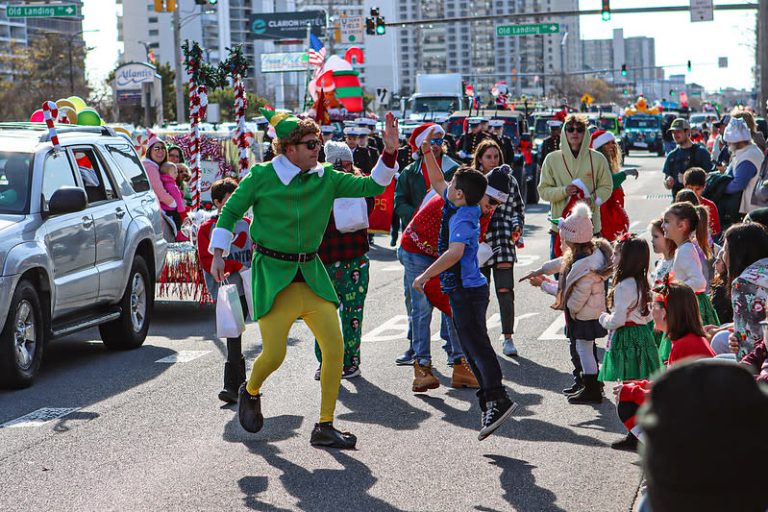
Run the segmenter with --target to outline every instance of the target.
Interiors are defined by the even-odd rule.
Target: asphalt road
[[[551,297],[524,283],[516,288],[518,359],[500,358],[506,384],[520,407],[512,419],[487,440],[477,442],[480,415],[473,391],[450,389],[450,371],[439,342],[432,343],[434,363],[443,386],[426,394],[411,393],[412,368],[395,366],[393,360],[406,346],[402,270],[382,235],[371,253],[372,275],[363,324],[362,376],[342,383],[335,424],[358,435],[358,450],[349,452],[317,450],[309,446],[309,436],[319,410],[319,384],[312,379],[316,367],[311,334],[301,321],[292,330],[285,364],[263,386],[264,429],[255,435],[244,432],[239,425],[235,406],[222,406],[216,395],[221,386],[225,344],[215,337],[214,311],[189,303],[157,304],[149,337],[142,349],[121,353],[105,351],[94,329],[49,345],[41,375],[31,389],[0,393],[0,509],[10,511],[55,510],[104,510],[417,511],[630,511],[642,476],[637,454],[612,451],[608,445],[625,433],[610,399],[599,406],[570,406],[559,391],[571,383],[567,344],[562,335],[561,314],[550,309]],[[634,232],[641,233],[669,202],[660,180],[661,158],[634,153],[626,164],[640,167],[640,179],[625,182],[626,201]],[[548,256],[547,204],[528,206],[524,249],[516,272],[518,277]],[[258,326],[250,323],[243,341],[250,361],[261,350]],[[494,297],[488,312],[490,333],[500,354],[498,308]],[[58,411],[36,412],[37,421],[11,422],[43,408],[64,408],[63,417],[51,419]]]

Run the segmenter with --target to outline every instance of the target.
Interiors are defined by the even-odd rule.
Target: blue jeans
[[[412,335],[411,344],[416,360],[419,364],[426,365],[431,364],[431,356],[430,341],[431,335],[430,328],[433,307],[425,295],[412,288],[413,281],[433,263],[435,259],[425,255],[408,252],[399,247],[397,251],[398,259],[404,266],[404,282],[406,297],[406,305],[410,301],[409,322],[409,330]],[[445,341],[443,347],[446,351],[450,362],[455,362],[464,357],[453,323],[443,313],[441,321],[441,336]]]

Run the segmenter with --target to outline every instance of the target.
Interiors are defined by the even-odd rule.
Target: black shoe
[[[627,451],[636,451],[639,442],[637,437],[633,434],[630,431],[625,438],[615,442],[611,443],[611,448],[616,450]]]
[[[395,247],[397,244],[397,240],[398,239],[394,238],[392,239],[391,239],[389,244],[391,248],[392,247]]]
[[[584,383],[584,387],[576,393],[568,397],[568,402],[572,404],[600,404],[603,399],[602,391],[597,380],[597,375],[584,375],[582,379]]]
[[[261,412],[261,406],[260,402],[261,394],[255,395],[251,395],[246,388],[246,383],[243,383],[239,392],[239,420],[242,427],[247,431],[253,433],[260,431],[263,426],[263,416]]]
[[[576,378],[572,386],[568,388],[563,389],[561,392],[567,396],[569,396],[576,393],[582,389],[583,388],[583,384],[580,378]]]
[[[396,365],[401,366],[412,366],[414,363],[414,359],[415,355],[413,351],[409,350],[397,357],[395,361]]]
[[[321,372],[321,364],[317,369],[314,375],[314,379],[315,381],[319,381],[320,380]]]
[[[355,364],[346,366],[348,365],[343,366],[342,379],[349,379],[357,377],[361,375],[361,373],[358,365]]]
[[[244,359],[236,363],[225,362],[224,377],[224,388],[219,392],[218,397],[221,401],[232,404],[237,403],[238,399],[238,391],[240,387],[245,380],[244,363]]]
[[[357,437],[348,432],[342,432],[334,428],[332,422],[325,422],[323,423],[316,423],[311,435],[310,444],[314,446],[342,449],[354,449],[356,445]]]
[[[517,407],[518,404],[506,397],[503,397],[496,400],[485,402],[485,410],[482,415],[482,427],[477,439],[482,441],[492,433],[512,414]]]

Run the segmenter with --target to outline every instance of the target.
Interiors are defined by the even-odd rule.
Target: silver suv
[[[121,350],[141,347],[148,332],[154,297],[155,282],[163,267],[167,244],[162,235],[161,212],[143,167],[130,141],[106,127],[59,127],[61,151],[55,151],[45,127],[37,124],[19,123],[0,123],[0,327],[0,387],[19,388],[29,386],[38,372],[46,344],[49,340],[98,325],[103,343],[109,348]]]

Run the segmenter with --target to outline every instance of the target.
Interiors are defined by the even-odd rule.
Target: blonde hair
[[[588,119],[586,115],[578,113],[571,113],[567,115],[563,124],[563,128],[569,124],[580,125],[586,129],[588,124]]]
[[[162,164],[161,164],[159,168],[159,172],[162,174],[169,174],[171,169],[178,170],[177,165],[169,161],[167,161]]]

